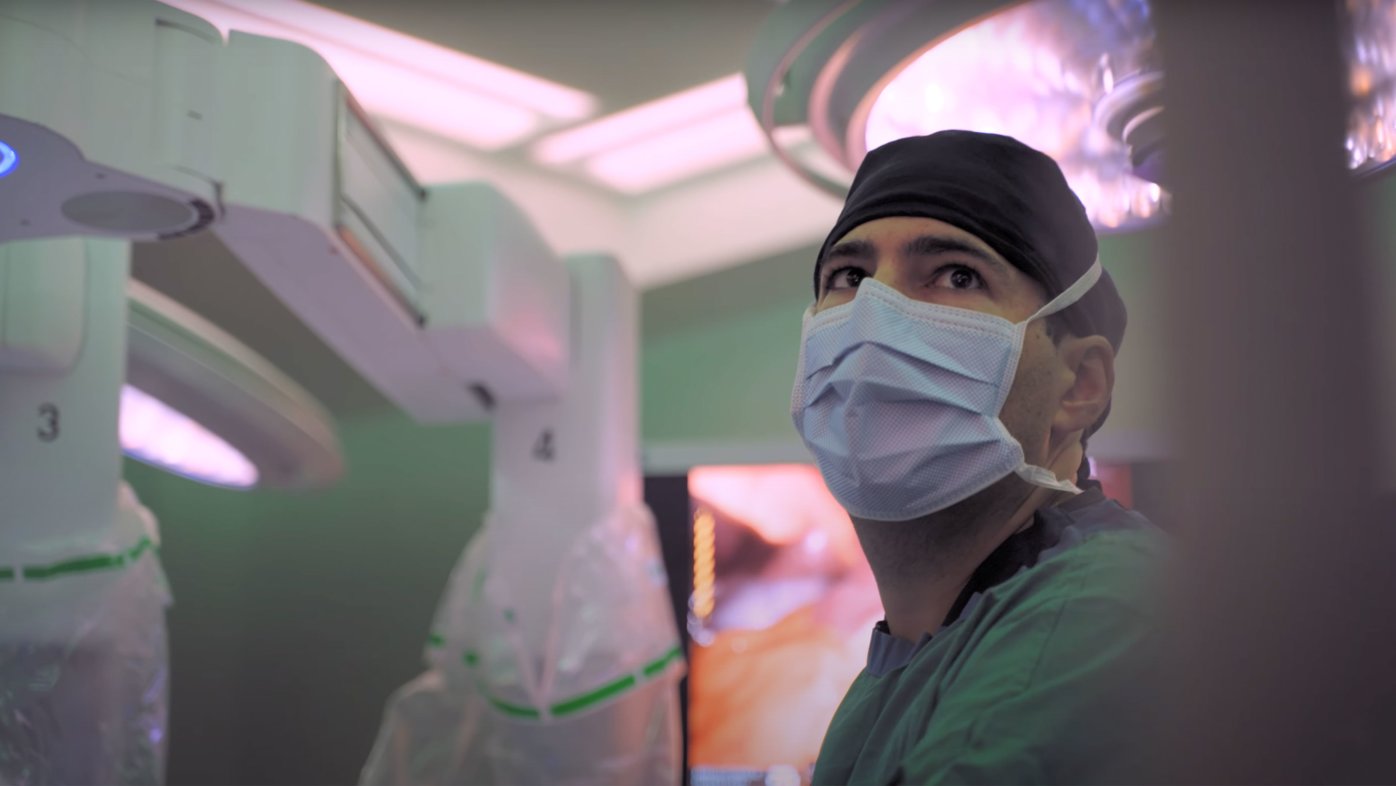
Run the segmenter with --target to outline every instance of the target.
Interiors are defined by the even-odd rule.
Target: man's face
[[[870,277],[913,300],[988,313],[1016,323],[1026,320],[1047,302],[1042,286],[1001,257],[976,236],[938,220],[914,217],[894,217],[870,221],[853,229],[834,244],[818,269],[819,290],[815,313],[852,302],[860,282]],[[1070,383],[1071,372],[1061,361],[1044,319],[1029,324],[1017,372],[1000,417],[1008,431],[1022,444],[1028,463],[1039,464],[1046,458],[1051,421],[1062,393]]]

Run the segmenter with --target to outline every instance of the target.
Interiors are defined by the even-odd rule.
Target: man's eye
[[[835,270],[830,273],[826,283],[826,291],[832,291],[847,288],[856,288],[867,275],[866,271],[860,268],[847,266]]]
[[[984,287],[984,281],[977,271],[972,268],[962,265],[949,265],[936,272],[932,282],[933,286],[955,289],[980,289]]]

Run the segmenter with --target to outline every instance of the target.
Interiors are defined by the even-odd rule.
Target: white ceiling
[[[316,4],[453,49],[515,68],[596,95],[602,113],[609,113],[743,70],[757,28],[777,5],[771,0],[442,0],[317,0]]]

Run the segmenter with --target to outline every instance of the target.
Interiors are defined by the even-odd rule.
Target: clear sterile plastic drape
[[[155,520],[124,483],[119,490],[116,520],[94,542],[50,544],[21,555],[0,555],[0,782],[9,786],[49,784],[160,784],[164,777],[168,683],[168,661],[165,612],[172,599],[156,553],[159,538]]]
[[[491,514],[453,572],[426,651],[428,670],[391,697],[379,736],[362,776],[363,784],[667,784],[679,782],[681,753],[677,684],[685,669],[653,520],[647,508],[637,504],[614,511],[580,533],[560,566],[528,566],[526,552],[490,536],[511,524]],[[522,582],[550,582],[552,589],[549,609],[520,608]],[[548,614],[549,632],[542,647],[532,647],[520,630],[520,615]]]

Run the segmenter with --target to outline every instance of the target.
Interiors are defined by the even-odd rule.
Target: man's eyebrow
[[[1002,274],[1007,272],[1006,264],[992,254],[976,245],[960,239],[933,235],[923,235],[906,243],[903,250],[906,256],[933,256],[948,253],[961,253],[975,258],[989,265]]]
[[[827,264],[837,259],[842,260],[871,261],[876,258],[876,247],[869,241],[860,239],[844,240],[832,246],[820,261],[819,267],[822,268]]]

